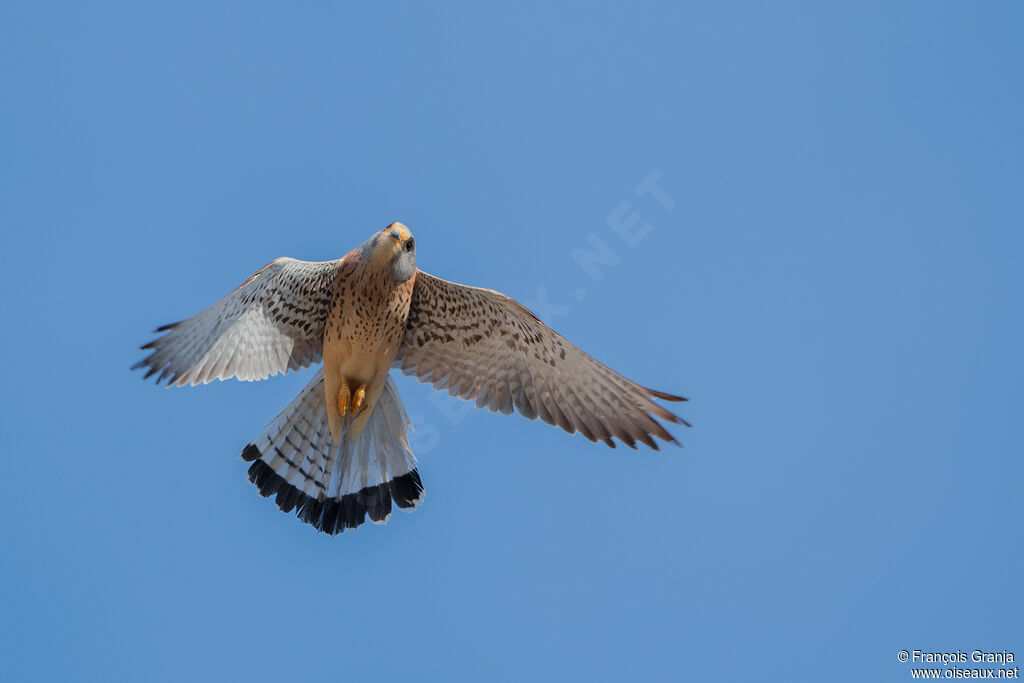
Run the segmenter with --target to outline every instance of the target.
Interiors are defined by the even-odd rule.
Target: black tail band
[[[333,535],[346,529],[359,527],[368,515],[373,522],[385,522],[392,509],[392,500],[400,509],[414,508],[422,496],[423,485],[416,469],[382,484],[367,487],[353,493],[346,494],[339,498],[314,498],[306,495],[275,472],[262,460],[253,458],[253,462],[248,471],[248,479],[256,485],[261,496],[268,497],[276,494],[275,502],[281,510],[287,513],[295,510],[298,517],[323,532]],[[242,458],[248,460],[247,456],[256,448],[250,445],[243,451]]]

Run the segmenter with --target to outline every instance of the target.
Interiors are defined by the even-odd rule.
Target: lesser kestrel
[[[251,464],[247,475],[264,497],[275,495],[277,506],[331,535],[361,525],[367,515],[375,524],[388,521],[393,504],[408,510],[421,503],[423,488],[406,434],[410,425],[389,370],[393,367],[490,411],[536,418],[615,448],[615,438],[633,448],[639,442],[657,450],[655,438],[678,443],[655,418],[684,425],[688,423],[651,400],[682,401],[686,399],[638,385],[589,356],[545,325],[525,307],[499,292],[448,282],[417,269],[415,240],[406,226],[394,222],[340,259],[319,263],[280,258],[261,268],[222,300],[189,319],[157,329],[166,334],[141,347],[152,352],[135,366],[171,386],[194,385],[220,379],[259,380],[323,361],[323,366],[296,398],[240,455]]]

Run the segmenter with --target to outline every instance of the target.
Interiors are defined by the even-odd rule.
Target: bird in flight
[[[361,525],[367,516],[375,523],[386,523],[394,505],[411,511],[423,500],[423,487],[406,433],[411,426],[390,373],[392,367],[490,411],[536,418],[615,448],[616,439],[635,449],[638,442],[658,450],[654,437],[679,444],[657,419],[690,426],[652,399],[683,402],[684,398],[640,386],[602,364],[550,329],[525,307],[501,293],[446,281],[416,269],[416,243],[408,227],[395,221],[340,259],[316,263],[282,257],[264,266],[223,299],[189,319],[157,328],[163,335],[141,347],[151,353],[133,367],[169,386],[203,385],[215,379],[259,380],[324,361],[322,367],[293,401],[240,454],[250,465],[247,476],[264,497],[274,496],[278,507],[330,535]]]

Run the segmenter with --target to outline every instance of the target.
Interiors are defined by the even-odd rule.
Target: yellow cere
[[[405,241],[409,236],[407,229],[399,224],[394,226],[390,233],[393,240],[400,243]]]

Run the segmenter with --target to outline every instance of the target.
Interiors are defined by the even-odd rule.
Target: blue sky
[[[1016,3],[705,3],[566,3],[525,5],[281,3],[68,4],[4,2],[0,9],[0,209],[5,375],[0,390],[3,477],[0,654],[5,680],[458,680],[900,680],[910,676],[898,650],[1021,649],[1024,563],[1020,542],[1022,331],[1020,312],[1024,166],[1022,10]],[[156,388],[128,370],[155,326],[199,312],[274,257],[336,259],[392,220],[405,221],[417,236],[419,267],[442,277],[500,290],[526,303],[581,348],[642,384],[690,396],[683,450],[614,451],[539,423],[472,410],[405,377],[400,380],[428,495],[421,510],[330,539],[280,512],[248,483],[237,453],[306,384],[310,371],[257,384],[226,382],[188,390]],[[595,277],[571,255],[596,240],[613,254]],[[628,245],[610,225],[632,219],[644,238]],[[652,176],[665,195],[636,192]]]

